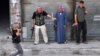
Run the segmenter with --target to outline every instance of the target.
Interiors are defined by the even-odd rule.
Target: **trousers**
[[[39,30],[41,30],[43,37],[44,42],[47,43],[48,43],[48,38],[46,30],[46,26],[44,25],[39,26],[35,25],[35,42],[33,43],[38,44],[39,42]]]

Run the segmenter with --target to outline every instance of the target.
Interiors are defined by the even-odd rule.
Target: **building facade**
[[[64,6],[65,10],[66,11],[68,15],[67,14],[68,18],[68,23],[67,27],[68,25],[66,32],[66,38],[69,39],[70,39],[70,35],[71,35],[70,33],[72,22],[74,16],[73,13],[74,15],[75,6],[77,6],[77,2],[80,0],[74,1],[76,0],[58,0],[60,1],[56,0],[10,0],[10,18],[11,24],[16,21],[21,22],[23,31],[23,38],[26,39],[34,39],[34,33],[32,38],[31,36],[32,34],[32,31],[30,30],[32,27],[32,17],[33,13],[35,10],[37,6],[39,6],[44,7],[42,8],[50,14],[53,15],[55,13],[57,5],[61,5]],[[100,0],[83,0],[85,1],[85,5],[89,12],[87,16],[86,17],[87,23],[88,33],[87,37],[90,39],[100,39],[99,36],[100,38],[100,25],[99,27],[100,23]],[[55,37],[53,25],[54,25],[52,20],[51,20],[48,18],[46,18],[45,22],[46,20],[47,31],[49,39],[50,40],[54,40]],[[41,37],[41,34],[40,35]]]

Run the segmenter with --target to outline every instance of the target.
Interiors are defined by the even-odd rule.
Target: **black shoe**
[[[58,44],[65,44],[65,42],[58,42]]]
[[[76,42],[77,45],[81,44],[79,43],[81,42]]]
[[[67,40],[63,43],[66,44],[68,43],[68,40]]]

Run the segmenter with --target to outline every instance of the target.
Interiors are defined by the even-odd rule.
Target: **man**
[[[84,1],[80,1],[79,4],[80,5],[76,8],[75,13],[75,24],[73,25],[77,25],[78,30],[76,36],[76,41],[79,45],[80,41],[81,38],[80,37],[82,31],[82,42],[84,43],[88,43],[86,42],[87,38],[86,40],[87,31],[87,27],[86,23],[85,16],[87,13],[87,11],[84,5]]]
[[[18,51],[10,56],[15,56],[20,55],[18,56],[23,56],[23,50],[20,44],[21,40],[20,41],[21,32],[21,28],[19,23],[17,22],[15,22],[12,26],[11,30],[12,32],[12,41],[14,45],[14,46]]]
[[[65,35],[65,31],[66,33],[65,29],[67,22],[67,17],[63,7],[61,6],[59,6],[57,11],[55,15],[56,19],[55,21],[55,25],[56,29],[55,28],[56,33],[55,31],[56,37],[55,39],[56,41],[57,42],[60,44],[65,43],[66,40]]]
[[[35,45],[39,43],[39,28],[42,32],[43,38],[45,43],[47,44],[48,43],[48,39],[46,31],[45,20],[44,16],[47,16],[53,19],[56,19],[54,18],[47,13],[48,12],[43,11],[41,7],[37,7],[36,11],[34,12],[32,17],[33,21],[33,27],[35,27],[35,42],[34,43]],[[34,24],[35,24],[35,25],[34,26]]]

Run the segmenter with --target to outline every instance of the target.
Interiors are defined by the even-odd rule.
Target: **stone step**
[[[86,56],[89,55],[87,56],[91,55],[95,55],[93,56],[98,55],[100,55],[100,48],[79,48],[81,47],[77,48],[75,48],[69,47],[71,48],[67,47],[63,48],[61,46],[59,47],[55,46],[51,48],[52,47],[47,47],[47,45],[43,45],[45,46],[43,48],[41,44],[41,46],[39,45],[37,45],[41,47],[39,48],[40,47],[36,47],[34,46],[33,48],[29,49],[24,49],[24,55],[26,56],[30,55],[31,56],[31,55],[38,56],[51,56],[49,55],[54,56],[62,56],[69,55],[73,56],[74,55],[79,56],[84,55],[82,56]],[[62,44],[62,46],[63,46],[63,45]],[[65,44],[65,46],[66,46],[66,45]]]
[[[84,44],[82,43],[78,45],[76,43],[72,42],[65,44],[61,44],[53,43],[47,44],[41,43],[37,45],[33,45],[33,42],[22,42],[21,44],[23,48],[24,52],[24,56],[67,56],[65,55],[70,56],[100,56],[100,41],[95,41],[97,42],[93,41],[92,42],[88,42],[88,44]],[[3,45],[4,50],[3,51],[3,52],[0,50],[1,53],[0,54],[3,53],[4,52],[8,54],[6,56],[10,54],[15,52],[16,50],[13,46],[11,42],[7,42],[7,43]]]
[[[100,55],[100,48],[99,50],[97,49],[46,49],[44,50],[32,50],[33,55],[39,55],[37,54],[42,55],[52,55],[50,54],[54,55],[59,54],[60,55],[67,54],[71,55],[69,54],[78,55]]]
[[[24,56],[34,56],[32,55],[37,56],[67,56],[65,55],[70,56],[100,56],[100,49],[96,50],[98,49],[78,49],[80,50],[72,49],[44,49],[46,50],[42,49],[40,50],[32,49],[34,50],[30,49],[32,50],[28,49],[24,49]]]

